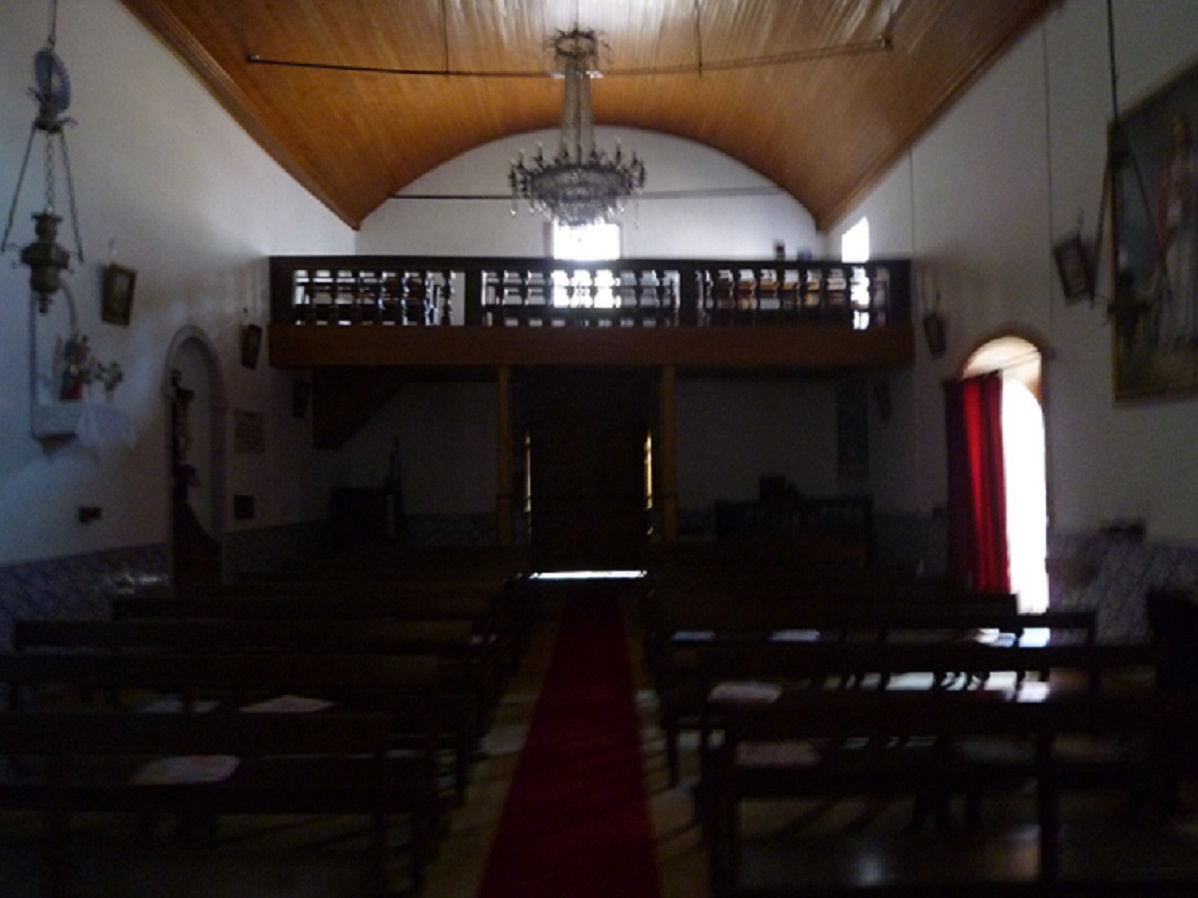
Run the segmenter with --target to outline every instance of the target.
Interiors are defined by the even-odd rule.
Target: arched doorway
[[[170,549],[173,590],[179,594],[196,594],[219,584],[224,578],[224,521],[225,395],[218,360],[214,348],[203,331],[187,326],[176,335],[167,356],[164,391],[167,405],[168,467],[171,524]]]
[[[1048,580],[1046,571],[1047,533],[1046,449],[1042,396],[1042,352],[1036,344],[1020,336],[1006,335],[988,341],[972,353],[962,368],[961,377],[968,377],[999,371],[1003,379],[1002,404],[1002,434],[1009,562],[1011,589],[1018,595],[1020,611],[1041,612],[1048,607]]]

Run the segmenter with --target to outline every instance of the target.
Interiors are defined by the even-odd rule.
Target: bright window
[[[850,306],[852,310],[852,325],[855,330],[864,330],[869,328],[872,322],[871,307],[871,284],[864,267],[853,267],[851,271],[850,286]],[[841,258],[843,263],[858,266],[870,260],[870,232],[868,218],[863,217],[843,234],[841,240]]]
[[[843,233],[841,240],[841,261],[847,263],[863,263],[869,261],[871,251],[869,222],[867,217],[862,217],[856,224]]]
[[[620,257],[620,228],[618,224],[602,222],[579,227],[569,227],[554,222],[552,234],[552,251],[554,259],[574,261],[592,261],[615,260]],[[595,270],[594,278],[595,294],[592,302],[590,273],[583,271],[577,272],[572,280],[565,272],[555,271],[553,275],[553,305],[558,306],[579,306],[614,307],[617,303],[612,289],[616,280],[611,270]]]
[[[554,259],[578,261],[614,260],[620,258],[620,228],[618,224],[603,222],[579,227],[571,227],[554,223],[552,234],[552,251]]]

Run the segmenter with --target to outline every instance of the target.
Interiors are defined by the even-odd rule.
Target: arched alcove
[[[226,419],[227,403],[219,361],[214,345],[202,330],[188,325],[176,334],[167,353],[163,382],[163,391],[167,421],[167,443],[171,530],[170,549],[173,589],[182,593],[225,578],[228,554],[222,551],[225,538]]]

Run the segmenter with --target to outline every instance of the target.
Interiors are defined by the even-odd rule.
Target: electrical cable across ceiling
[[[740,70],[776,66],[823,59],[890,51],[894,49],[893,28],[897,12],[892,8],[886,25],[879,34],[872,38],[761,56],[714,61],[704,59],[700,4],[695,2],[695,61],[673,65],[604,69],[604,77],[641,77],[701,74],[707,72]],[[445,62],[443,67],[434,69],[360,65],[327,61],[280,59],[249,52],[246,58],[248,64],[359,73],[420,77],[454,77],[478,79],[538,79],[557,76],[554,72],[543,70],[506,70],[458,68],[451,67],[448,16],[442,1],[442,48]],[[577,30],[578,15],[576,11],[575,26]]]

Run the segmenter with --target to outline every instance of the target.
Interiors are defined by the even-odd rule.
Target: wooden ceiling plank
[[[128,8],[182,58],[254,139],[307,189],[355,228],[389,196],[462,151],[503,136],[555,126],[560,113],[560,84],[546,79],[391,74],[285,67],[248,61],[251,53],[293,61],[441,72],[464,71],[534,75],[552,67],[546,40],[556,28],[594,28],[606,43],[599,60],[607,75],[592,86],[597,123],[659,131],[706,144],[755,169],[791,193],[826,228],[955,103],[955,99],[1058,0],[786,0],[454,0],[122,0]],[[795,55],[874,40],[893,24],[894,48],[889,51],[803,60]],[[758,60],[771,64],[720,69],[720,65]],[[620,71],[649,70],[659,74],[628,76]]]

